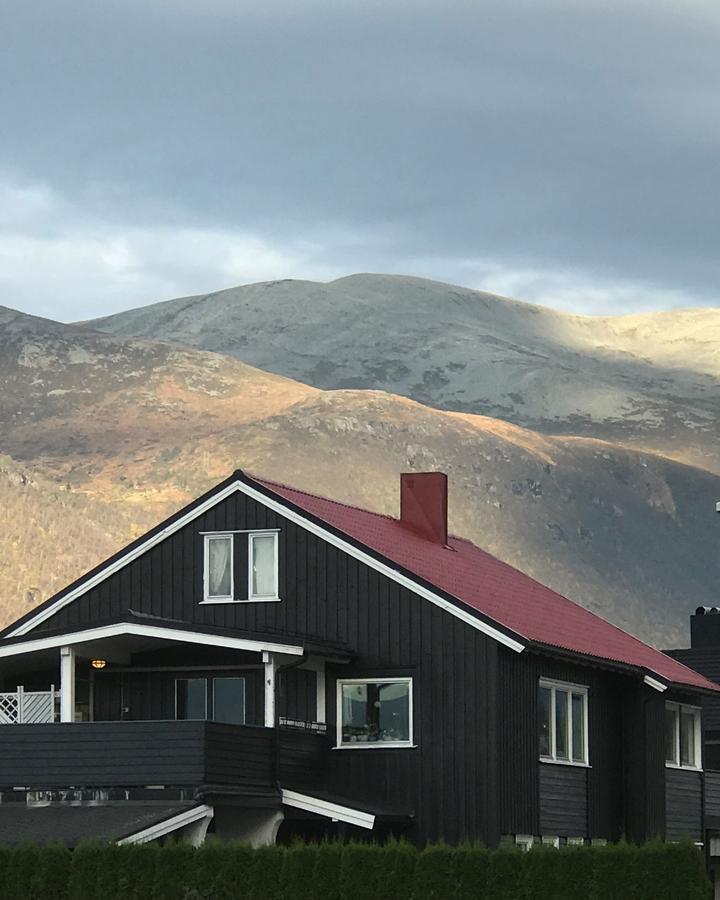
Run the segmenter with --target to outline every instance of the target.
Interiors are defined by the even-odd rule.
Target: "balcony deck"
[[[21,787],[31,790],[94,787],[139,787],[154,785],[189,787],[220,786],[231,788],[262,789],[274,788],[277,783],[275,729],[201,721],[117,721],[12,725],[0,727],[0,790]],[[282,737],[282,746],[292,755],[293,739],[297,737],[307,743],[308,736],[287,734]],[[309,760],[306,751],[299,744],[298,749]]]

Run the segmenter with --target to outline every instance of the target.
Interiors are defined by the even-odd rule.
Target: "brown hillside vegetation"
[[[44,491],[6,480],[7,509],[17,521],[28,521],[11,539],[3,533],[0,554],[4,568],[1,609],[7,617],[27,609],[30,594],[38,600],[238,467],[383,512],[397,513],[398,472],[441,468],[449,473],[451,528],[590,608],[660,644],[683,644],[689,607],[714,601],[720,565],[713,544],[711,497],[720,496],[720,478],[654,454],[631,451],[604,441],[549,436],[488,417],[444,412],[385,392],[356,390],[323,391],[254,369],[225,356],[147,341],[110,337],[16,315],[0,337],[0,415],[5,451],[16,461],[9,471],[27,468]]]

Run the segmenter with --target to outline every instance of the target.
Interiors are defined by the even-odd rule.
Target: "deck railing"
[[[0,725],[17,724],[41,724],[54,722],[56,718],[56,704],[59,700],[60,693],[52,684],[49,691],[26,691],[23,686],[19,685],[15,692],[0,692]]]

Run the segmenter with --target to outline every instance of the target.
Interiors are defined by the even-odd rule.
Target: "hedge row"
[[[515,849],[486,850],[482,848],[431,846],[420,852],[407,843],[392,843],[384,846],[356,843],[301,844],[252,850],[247,845],[210,843],[197,850],[183,843],[121,846],[95,843],[82,844],[72,853],[61,846],[0,848],[0,897],[16,900],[170,900],[382,900],[620,900],[707,900],[712,895],[700,851],[692,844],[649,843],[641,847],[623,844],[604,847],[537,848],[525,854]]]

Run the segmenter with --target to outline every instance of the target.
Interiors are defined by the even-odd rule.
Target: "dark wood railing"
[[[172,786],[225,785],[230,786],[269,787],[276,785],[274,730],[255,726],[241,726],[199,721],[123,721],[119,722],[65,723],[0,726],[0,788],[23,787],[33,789],[68,787],[130,787],[157,784]]]

